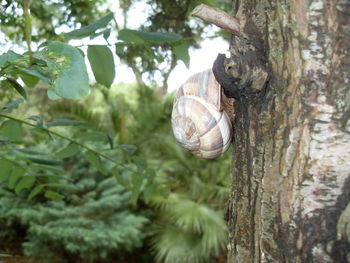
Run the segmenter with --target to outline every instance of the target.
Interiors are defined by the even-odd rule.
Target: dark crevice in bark
[[[284,245],[290,243],[290,227],[289,223],[285,224],[280,224],[280,226],[278,229],[276,239],[278,245],[279,243],[279,256],[280,262],[291,262],[286,259],[292,259],[294,254],[295,256],[297,251],[297,250],[296,246],[288,246]],[[278,212],[276,216],[276,221],[279,222],[283,222],[281,217],[282,213],[280,205],[278,208]],[[297,240],[297,232],[294,232],[294,236],[293,239]],[[278,197],[279,201],[281,197],[281,193],[279,193],[279,199]]]
[[[276,98],[277,97],[273,96],[269,113],[270,113],[271,119],[271,127],[272,145],[271,160],[271,164],[274,160],[274,158],[276,150],[276,135],[278,128],[277,122],[276,121],[276,117],[277,117],[275,113],[276,113]]]
[[[251,179],[253,175],[253,162],[250,141],[250,134],[249,130],[250,126],[250,119],[249,108],[250,106],[249,99],[245,97],[241,97],[240,100],[242,112],[243,130],[245,138],[245,143],[244,147],[246,162],[246,167],[247,171],[246,178],[246,183],[248,187],[247,191],[248,197],[248,203],[247,210],[250,211],[250,230],[249,228],[251,255],[255,255],[254,237],[255,229],[255,222],[254,218],[255,214],[255,201],[257,195],[255,191],[252,193],[252,183]],[[253,197],[253,202],[251,201]]]

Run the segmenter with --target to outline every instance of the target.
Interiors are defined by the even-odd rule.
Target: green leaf
[[[18,166],[15,166],[12,170],[11,174],[8,181],[8,188],[13,189],[15,186],[18,179],[22,177],[25,173],[25,171],[22,167]]]
[[[49,96],[51,98],[57,98],[57,97],[74,99],[83,97],[89,93],[89,81],[86,67],[83,56],[81,54],[78,49],[67,44],[60,42],[52,41],[43,52],[44,59],[46,59],[47,65],[53,76],[52,85],[49,90],[50,91]]]
[[[89,25],[76,30],[74,30],[65,34],[68,39],[77,39],[82,38],[88,36],[92,34],[98,29],[105,27],[114,17],[114,13],[110,13],[100,19]]]
[[[134,154],[137,149],[138,148],[134,145],[119,145],[116,147],[120,148],[124,150],[130,155]]]
[[[0,136],[2,136],[12,141],[20,141],[22,138],[24,133],[23,130],[21,123],[12,120],[8,120],[4,122],[3,122],[1,126],[0,127]]]
[[[106,46],[102,45],[89,45],[87,51],[87,55],[93,72],[96,80],[99,83],[106,86],[108,89],[111,85],[115,77],[115,66],[114,61],[113,54],[110,49]]]
[[[38,83],[40,79],[36,77],[29,75],[24,74],[20,76],[22,77],[21,78],[23,82],[24,82],[26,86],[30,88],[34,88]]]
[[[111,28],[106,28],[106,29],[94,33],[89,36],[90,39],[93,39],[101,35],[102,35],[105,40],[107,41],[108,38],[111,32]]]
[[[29,156],[21,156],[22,159],[30,160],[31,162],[47,165],[60,165],[61,163],[61,162],[56,160],[50,159],[40,158]]]
[[[125,58],[125,54],[126,54],[125,50],[127,46],[127,43],[121,42],[115,44],[115,52],[117,55],[121,60]]]
[[[62,159],[63,158],[71,157],[72,156],[76,154],[79,150],[78,144],[72,143],[66,147],[58,152],[56,154],[57,157]]]
[[[111,31],[111,29],[109,28],[107,29],[102,32],[103,34],[103,38],[107,41],[110,35]]]
[[[85,140],[89,141],[102,142],[108,142],[108,135],[106,133],[102,132],[85,132],[79,136],[80,139],[85,141]]]
[[[189,68],[190,63],[189,50],[189,45],[186,43],[182,42],[182,43],[178,45],[174,45],[173,50],[176,57],[178,59],[183,61],[187,68]]]
[[[17,99],[11,102],[2,108],[1,110],[5,110],[8,112],[14,111],[13,110],[18,108],[19,104],[20,104],[25,101],[21,98],[17,98]]]
[[[101,173],[106,174],[106,172],[102,164],[100,157],[95,153],[89,150],[87,152],[86,150],[85,156],[86,160],[97,169],[101,172]]]
[[[41,171],[46,171],[56,173],[61,175],[67,173],[66,171],[59,166],[54,166],[42,164],[31,164],[27,167],[30,168]]]
[[[162,44],[163,43],[170,43],[175,42],[181,39],[181,36],[177,34],[173,33],[163,32],[145,32],[134,30],[124,29],[119,31],[118,39],[124,41],[124,42],[140,44],[147,42],[154,43]]]
[[[15,188],[15,190],[16,194],[19,194],[22,190],[31,188],[35,182],[35,176],[23,176],[21,180],[18,183]]]
[[[0,183],[1,183],[9,178],[10,175],[12,170],[13,164],[11,161],[4,159],[0,159],[0,168],[1,166],[0,173]]]
[[[63,120],[59,120],[51,122],[46,123],[46,124],[48,127],[61,126],[76,126],[84,124],[82,123],[84,122],[73,120],[65,119]]]
[[[48,191],[45,191],[45,197],[49,199],[56,200],[61,200],[65,197],[56,192],[50,190],[46,190]]]
[[[32,190],[27,199],[28,200],[30,200],[40,193],[44,189],[44,185],[39,185],[37,186]]]
[[[4,66],[7,62],[10,62],[18,59],[22,57],[23,57],[23,56],[14,52],[10,50],[6,53],[0,56],[0,67]]]
[[[25,90],[24,89],[16,80],[11,78],[7,78],[7,80],[6,80],[24,99],[27,99],[27,95]]]
[[[15,149],[20,152],[23,153],[37,155],[43,155],[47,154],[45,152],[41,152],[36,150],[33,150],[29,148],[18,148],[16,147]]]
[[[22,80],[24,76],[29,77],[35,78],[37,82],[38,78],[39,79],[47,83],[50,83],[51,81],[51,79],[47,76],[37,70],[35,66],[30,67],[32,68],[27,68],[16,66],[15,68],[19,70],[21,72],[25,74],[21,74],[21,76]]]

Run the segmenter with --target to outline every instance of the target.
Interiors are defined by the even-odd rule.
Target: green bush
[[[28,201],[20,198],[12,192],[0,187],[0,220],[7,225],[6,229],[20,225],[26,232],[25,242],[23,244],[25,254],[38,261],[51,262],[60,262],[65,257],[81,259],[85,262],[92,262],[96,259],[105,258],[112,254],[119,255],[141,246],[145,236],[144,227],[148,220],[144,217],[133,213],[128,205],[130,194],[118,185],[114,177],[104,177],[89,170],[83,166],[75,168],[80,171],[71,182],[67,182],[66,190],[60,192],[67,198],[60,201]]]

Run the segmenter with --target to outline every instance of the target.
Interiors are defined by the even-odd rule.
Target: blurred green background
[[[203,38],[229,37],[223,33],[190,18],[189,14],[196,5],[204,3],[230,11],[230,1],[164,0],[83,1],[77,0],[57,0],[15,1],[1,0],[0,17],[1,26],[0,59],[0,262],[50,262],[54,263],[73,262],[164,262],[169,263],[226,262],[226,248],[228,234],[223,211],[229,192],[230,153],[216,160],[201,160],[182,149],[173,138],[170,121],[174,93],[167,92],[169,75],[178,63],[189,64],[188,50],[199,48]],[[77,56],[85,57],[91,82],[77,99],[69,99],[74,90],[85,87],[81,75],[74,73],[77,79],[67,78],[61,87],[56,81],[69,71],[69,65],[62,65],[61,54],[74,62]],[[135,18],[130,15],[130,10],[141,3],[148,7],[146,22],[135,29],[127,27]],[[118,70],[114,71],[116,64],[126,64],[135,75],[134,83],[111,84],[118,78]],[[118,20],[110,10],[111,6],[120,10]]]

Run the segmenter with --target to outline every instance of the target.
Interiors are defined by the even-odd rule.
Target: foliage
[[[49,39],[57,39],[58,37],[56,31],[61,25],[66,25],[72,28],[76,26],[85,26],[91,23],[103,15],[107,11],[101,10],[98,7],[106,1],[102,0],[87,0],[83,1],[79,0],[62,0],[54,1],[40,0],[30,1],[30,8],[32,19],[32,26],[35,33],[33,36],[33,41],[38,42]],[[9,39],[18,43],[24,42],[24,37],[23,33],[25,30],[24,26],[25,26],[22,8],[23,0],[1,0],[0,17],[1,31],[4,32]]]
[[[0,220],[9,227],[18,224],[27,231],[26,240],[23,244],[25,254],[37,260],[55,262],[55,257],[59,254],[82,259],[86,262],[91,262],[97,258],[104,258],[118,250],[119,254],[133,249],[142,245],[142,240],[145,236],[144,227],[148,220],[143,216],[135,214],[127,204],[131,193],[122,188],[113,177],[102,177],[88,167],[82,160],[80,155],[76,155],[67,165],[73,173],[69,180],[60,181],[60,193],[66,198],[61,201],[40,201],[40,198],[33,201],[26,201],[23,197],[19,197],[4,188],[0,190]]]
[[[55,27],[48,23],[47,28],[36,36],[31,36],[31,29],[41,28],[44,15],[37,15],[36,10],[52,10],[52,6],[43,7],[47,1],[31,1],[32,20],[30,20],[28,5],[20,6],[19,1],[5,1],[4,8],[16,10],[23,8],[25,40],[29,51],[20,53],[10,50],[0,56],[0,167],[0,219],[8,225],[1,234],[17,230],[18,225],[25,231],[27,240],[23,244],[27,255],[37,259],[72,257],[89,262],[140,247],[146,234],[152,244],[156,258],[167,263],[186,262],[210,262],[222,251],[227,240],[226,229],[222,216],[222,205],[228,194],[227,179],[229,161],[226,157],[215,161],[199,160],[182,150],[172,137],[169,124],[172,96],[164,94],[166,87],[159,94],[144,84],[145,74],[152,80],[157,72],[161,72],[165,82],[178,59],[189,64],[188,47],[196,47],[202,31],[201,25],[193,27],[186,17],[197,0],[165,1],[159,0],[149,3],[153,11],[148,21],[138,30],[128,28],[118,29],[117,43],[109,44],[114,16],[111,12],[91,23],[92,13],[87,13],[86,20],[78,13],[89,7],[95,8],[92,0],[69,7],[72,12],[65,18],[68,25],[81,23],[82,27],[59,35],[52,33]],[[112,83],[117,75],[111,46],[115,47],[115,53],[133,69],[139,85],[135,87],[124,87],[123,91],[114,90]],[[87,45],[87,52],[71,44],[70,40],[88,38],[93,39],[100,36],[106,40],[106,45]],[[12,27],[22,19],[14,15],[8,19],[1,16],[1,22],[6,21],[7,35],[16,40]],[[97,82],[90,90],[85,62],[85,55]],[[31,40],[36,41],[48,33],[52,38],[32,50]],[[66,3],[72,4],[77,1],[53,1],[57,6],[64,5],[57,11],[59,17]],[[43,87],[52,101],[46,101],[41,94]],[[134,1],[122,1],[126,11]],[[148,226],[145,215],[154,222]],[[15,92],[24,98],[15,99]],[[81,100],[61,100],[65,98]]]
[[[164,181],[171,192],[167,198],[155,193],[152,185],[145,186],[141,196],[144,202],[154,210],[156,226],[151,226],[153,235],[152,243],[157,259],[168,263],[185,262],[209,262],[223,251],[227,240],[227,229],[223,217],[222,208],[225,201],[228,197],[228,176],[230,162],[228,156],[215,161],[209,161],[201,160],[182,150],[173,138],[169,122],[171,111],[172,96],[168,96],[162,99],[156,97],[154,91],[147,87],[129,86],[126,90],[113,88],[105,92],[101,99],[94,102],[85,103],[69,102],[58,102],[51,106],[49,110],[51,114],[57,118],[74,118],[85,121],[96,127],[101,131],[121,134],[124,129],[129,132],[119,139],[126,143],[132,143],[137,146],[135,155],[142,159],[147,159],[149,167],[157,171],[156,178],[160,181]],[[101,111],[93,112],[97,105],[101,107]],[[121,122],[121,115],[125,118]],[[95,98],[100,97],[95,94]]]
[[[20,54],[10,51],[0,56],[0,86],[7,88],[12,87],[25,98],[27,98],[26,89],[18,82],[19,77],[29,88],[37,86],[39,80],[49,83],[48,97],[53,100],[61,98],[80,98],[89,93],[89,86],[87,72],[83,56],[80,50],[63,42],[49,41],[44,44],[36,51],[32,52],[30,48],[30,36],[26,35],[29,53]],[[18,159],[25,159],[25,161],[48,165],[60,165],[60,161],[53,159],[44,159],[36,156],[30,157],[19,154],[21,147],[14,147],[14,143],[22,144],[23,132],[22,124],[31,127],[33,131],[65,139],[69,144],[57,154],[67,158],[79,148],[84,149],[84,156],[86,160],[104,174],[111,173],[122,174],[127,171],[132,174],[132,183],[124,183],[126,187],[133,191],[133,199],[135,203],[142,189],[143,184],[154,184],[154,179],[150,172],[144,164],[141,168],[131,160],[127,161],[130,165],[101,153],[75,140],[47,128],[58,126],[70,126],[80,124],[70,120],[61,120],[48,123],[40,116],[36,115],[29,116],[30,122],[5,114],[0,114],[0,117],[8,119],[1,124],[0,132],[3,136],[6,151],[14,153],[13,158],[7,159],[0,155],[1,161],[6,163],[9,168],[3,176],[1,181],[8,180],[18,193],[23,189],[37,186],[33,190],[33,195],[39,194],[44,188],[45,184],[39,184],[38,175],[23,170],[20,174],[13,177],[11,172]],[[96,80],[109,87],[114,79],[114,60],[111,52],[107,46],[92,46],[88,47],[88,58],[92,67]],[[90,35],[94,37],[97,30],[103,30],[114,17],[111,13],[89,25],[67,33],[68,39],[84,37]],[[157,33],[160,43],[170,41],[168,36],[174,36],[168,33]],[[112,137],[102,134],[103,141],[108,140],[111,149],[113,149]],[[114,166],[105,167],[101,158],[111,162]],[[28,5],[23,5],[24,12],[28,12]],[[5,106],[3,110],[9,111],[9,106]],[[63,171],[55,168],[48,167],[53,170]],[[122,150],[125,146],[117,146]],[[24,23],[29,24],[27,18]],[[27,198],[32,198],[31,193]],[[145,34],[139,34],[145,38]]]
[[[208,262],[222,251],[227,239],[221,208],[228,194],[227,179],[229,159],[209,162],[197,159],[181,149],[171,135],[169,122],[172,97],[168,96],[160,100],[149,87],[131,87],[120,92],[112,88],[108,90],[99,85],[100,92],[95,88],[91,97],[79,102],[71,101],[58,101],[47,105],[47,117],[62,121],[46,122],[41,118],[43,127],[50,133],[55,129],[55,134],[65,135],[62,128],[54,125],[80,125],[76,126],[62,126],[69,136],[76,139],[72,142],[63,145],[61,139],[52,141],[44,134],[36,138],[39,146],[28,148],[31,140],[26,134],[27,150],[30,149],[32,160],[42,162],[37,164],[41,176],[35,176],[38,180],[35,188],[23,189],[20,195],[24,198],[48,198],[70,200],[71,192],[62,192],[65,188],[64,183],[77,173],[77,169],[68,164],[74,161],[77,154],[82,152],[81,159],[85,159],[99,172],[116,176],[117,182],[131,193],[129,201],[135,204],[139,196],[154,212],[152,216],[155,225],[149,226],[153,246],[158,259],[168,262],[178,262],[180,253],[182,262]],[[17,160],[18,149],[8,148],[12,161],[23,162],[21,153]],[[10,183],[11,175],[4,182],[7,187],[16,187],[16,183]],[[108,159],[118,160],[122,166],[116,165]],[[27,168],[27,174],[32,173],[32,165]],[[69,181],[69,185],[74,188],[76,181]],[[100,153],[106,156],[110,159],[98,158]],[[108,134],[113,135],[112,144],[108,139]],[[90,175],[94,171],[90,169],[83,174]],[[196,247],[188,245],[195,240]],[[165,198],[170,190],[169,198]],[[73,119],[80,121],[69,121]],[[92,150],[98,154],[93,154]]]
[[[71,157],[79,152],[83,153],[84,158],[94,167],[100,172],[105,175],[112,175],[116,176],[120,183],[132,192],[132,199],[135,203],[144,188],[152,187],[155,194],[166,195],[167,193],[162,190],[165,187],[164,182],[157,181],[154,175],[154,171],[148,167],[146,161],[138,158],[131,158],[133,146],[123,145],[114,145],[113,139],[105,133],[98,132],[94,132],[83,126],[78,129],[76,133],[77,139],[74,140],[60,133],[46,127],[72,126],[83,123],[70,120],[60,120],[52,122],[46,122],[37,116],[31,117],[37,123],[35,124],[12,117],[8,115],[0,114],[2,116],[8,119],[0,127],[0,133],[3,137],[4,146],[0,154],[0,160],[1,164],[4,168],[0,173],[0,182],[5,183],[18,194],[25,189],[30,189],[32,193],[27,193],[27,198],[30,199],[44,191],[45,196],[52,199],[62,199],[59,194],[47,194],[48,190],[51,193],[51,186],[50,182],[67,178],[67,173],[63,166],[62,158]],[[52,145],[52,135],[69,143],[54,150],[48,147],[43,151],[38,151],[32,144],[36,141]],[[32,137],[28,136],[26,141],[21,141],[23,135],[22,124],[32,127]],[[17,166],[25,167],[18,171]]]
[[[22,55],[10,51],[0,56],[0,76],[4,76],[4,80],[0,83],[3,88],[13,87],[25,98],[27,97],[25,89],[22,86],[16,79],[21,78],[28,88],[32,88],[41,80],[47,83],[51,86],[48,90],[49,97],[53,99],[62,98],[79,98],[88,94],[89,88],[88,77],[84,59],[78,49],[61,42],[53,41],[55,42],[49,42],[47,46],[32,54],[32,57],[26,54]]]
[[[53,2],[48,0],[32,1],[13,1],[3,0],[3,8],[0,12],[0,22],[2,26],[1,30],[12,40],[21,45],[25,39],[30,50],[31,39],[40,47],[39,43],[47,39],[52,39],[64,42],[74,39],[80,39],[86,37],[95,38],[102,35],[110,47],[115,45],[116,54],[131,68],[135,74],[139,84],[143,85],[146,79],[150,80],[152,84],[156,84],[154,76],[159,82],[162,78],[162,87],[166,92],[167,80],[177,60],[181,60],[189,67],[189,58],[188,51],[189,47],[199,48],[198,43],[202,37],[204,25],[199,22],[190,24],[189,14],[196,5],[203,2],[199,0],[166,1],[160,0],[146,1],[151,11],[148,20],[137,30],[127,29],[127,11],[135,1],[121,1],[121,5],[124,10],[125,22],[122,27],[116,23],[112,25],[109,21],[115,17],[111,13],[107,14],[107,3],[103,0],[91,1],[62,0]],[[60,34],[55,33],[61,24],[72,28],[78,25],[83,27],[72,31]],[[108,40],[112,32],[118,32],[118,41],[110,44]],[[23,18],[22,13],[26,14],[25,2],[30,3],[31,17]],[[95,19],[103,14],[107,15],[103,19],[90,23]],[[26,37],[20,34],[17,32],[26,32]],[[36,33],[29,38],[31,30]],[[96,80],[103,84],[100,80],[103,78],[97,77]],[[205,3],[214,4],[210,0]],[[15,30],[18,26],[22,31]],[[94,70],[95,63],[91,63]],[[124,35],[128,35],[127,40]],[[104,48],[106,54],[107,49]]]
[[[200,202],[195,202],[187,197],[176,194],[171,194],[168,199],[161,198],[154,201],[156,205],[160,207],[162,211],[162,218],[158,232],[154,239],[153,244],[156,251],[156,256],[159,261],[169,263],[186,263],[209,262],[222,253],[227,240],[227,231],[225,223],[222,219],[222,213],[210,208],[207,204]]]

